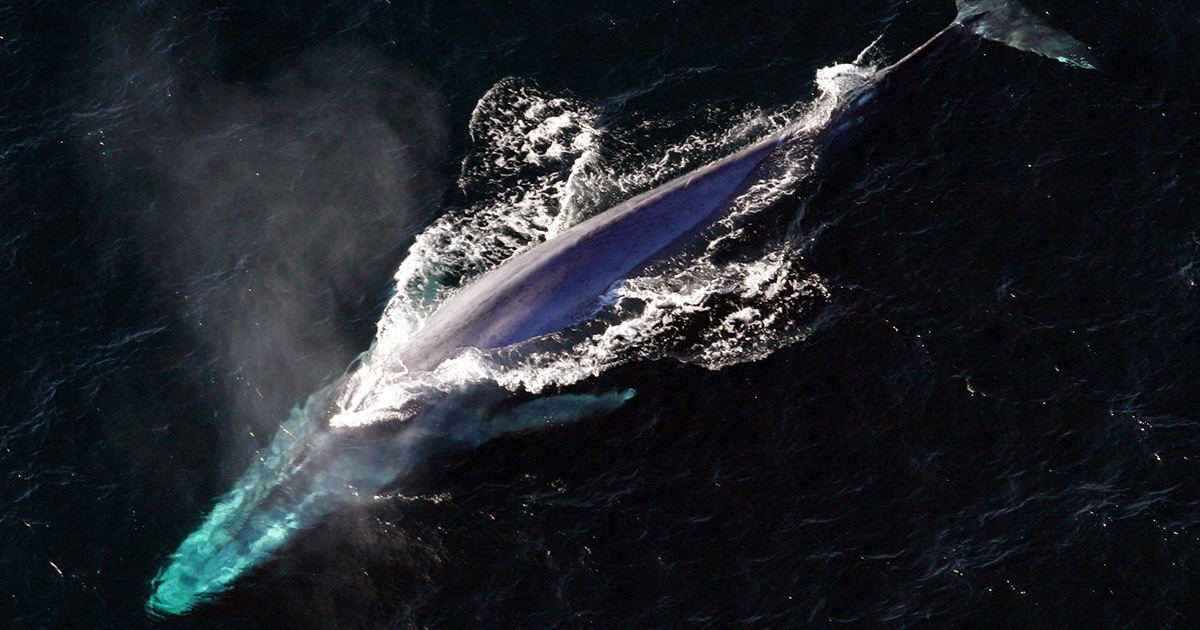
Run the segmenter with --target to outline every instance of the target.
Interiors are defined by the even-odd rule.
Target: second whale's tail
[[[1088,47],[1073,37],[1053,27],[1044,19],[1030,11],[1015,0],[956,0],[959,13],[956,22],[980,37],[1005,44],[1018,49],[1036,53],[1075,66],[1088,69],[1096,69],[1094,59]]]

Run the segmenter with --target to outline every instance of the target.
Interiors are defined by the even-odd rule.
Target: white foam
[[[819,94],[815,102],[778,112],[749,111],[733,116],[727,128],[694,134],[651,155],[625,154],[613,147],[633,144],[609,140],[663,126],[663,121],[645,120],[617,130],[600,129],[598,108],[563,96],[550,97],[529,81],[508,79],[494,86],[479,102],[470,121],[475,154],[465,162],[459,185],[482,201],[444,215],[419,236],[396,274],[396,292],[379,324],[376,342],[338,403],[345,412],[332,419],[333,425],[357,426],[396,416],[428,394],[486,380],[535,393],[587,379],[628,361],[672,356],[713,369],[762,358],[804,336],[804,310],[829,297],[823,281],[805,269],[787,242],[770,243],[754,261],[713,262],[721,250],[745,241],[755,214],[774,205],[815,167],[811,149],[798,142],[780,160],[774,173],[740,196],[714,233],[705,255],[658,264],[650,272],[617,284],[603,299],[608,314],[603,322],[522,345],[518,352],[467,350],[428,373],[409,374],[388,358],[452,292],[511,256],[632,195],[698,167],[763,135],[788,127],[808,131],[824,125],[841,98],[870,78],[874,68],[843,63],[817,72]]]

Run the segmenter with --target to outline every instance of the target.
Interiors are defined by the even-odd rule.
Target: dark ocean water
[[[954,19],[949,0],[794,2],[41,2],[0,3],[0,619],[10,628],[1168,628],[1200,626],[1200,5],[1187,2],[1028,2],[1098,52],[1100,71],[1086,72],[988,43],[967,48],[936,66],[906,105],[878,124],[812,188],[779,199],[765,238],[791,239],[797,267],[820,278],[827,296],[785,312],[805,334],[767,357],[714,370],[672,358],[628,362],[572,387],[583,391],[635,386],[637,398],[607,417],[504,438],[426,461],[396,497],[334,514],[217,602],[183,618],[152,619],[144,608],[156,572],[296,404],[367,349],[410,243],[438,216],[504,197],[509,181],[467,181],[462,164],[486,152],[468,132],[477,103],[500,80],[517,76],[547,95],[586,105],[609,135],[610,165],[651,164],[690,135],[718,133],[749,112],[777,113],[813,99],[816,69],[853,59],[878,36],[881,59],[896,60]]]

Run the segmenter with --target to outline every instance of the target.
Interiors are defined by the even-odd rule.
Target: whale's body
[[[432,370],[464,348],[500,348],[563,329],[594,310],[609,287],[652,260],[681,237],[712,222],[730,202],[764,177],[773,154],[798,141],[826,161],[898,101],[940,55],[977,35],[1084,67],[1092,67],[1085,47],[1007,0],[959,1],[959,19],[902,60],[871,75],[844,98],[821,129],[785,130],[596,215],[517,255],[450,297],[402,345],[378,361],[397,370],[417,373]],[[450,393],[426,402],[412,417],[369,434],[331,428],[332,401],[351,378],[346,376],[315,395],[284,424],[272,442],[197,530],[187,537],[155,580],[148,608],[156,614],[179,614],[220,593],[246,572],[266,560],[296,533],[312,527],[333,509],[372,497],[407,471],[430,448],[439,444],[472,445],[504,431],[601,413],[623,404],[629,393],[588,396],[569,395],[505,405],[503,391]]]

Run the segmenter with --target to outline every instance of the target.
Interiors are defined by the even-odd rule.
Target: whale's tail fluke
[[[1075,66],[1088,69],[1095,69],[1096,65],[1088,47],[1073,37],[1053,27],[1044,19],[1030,11],[1015,0],[957,0],[958,14],[957,22],[983,38],[1005,44],[1018,49],[1036,53]]]

